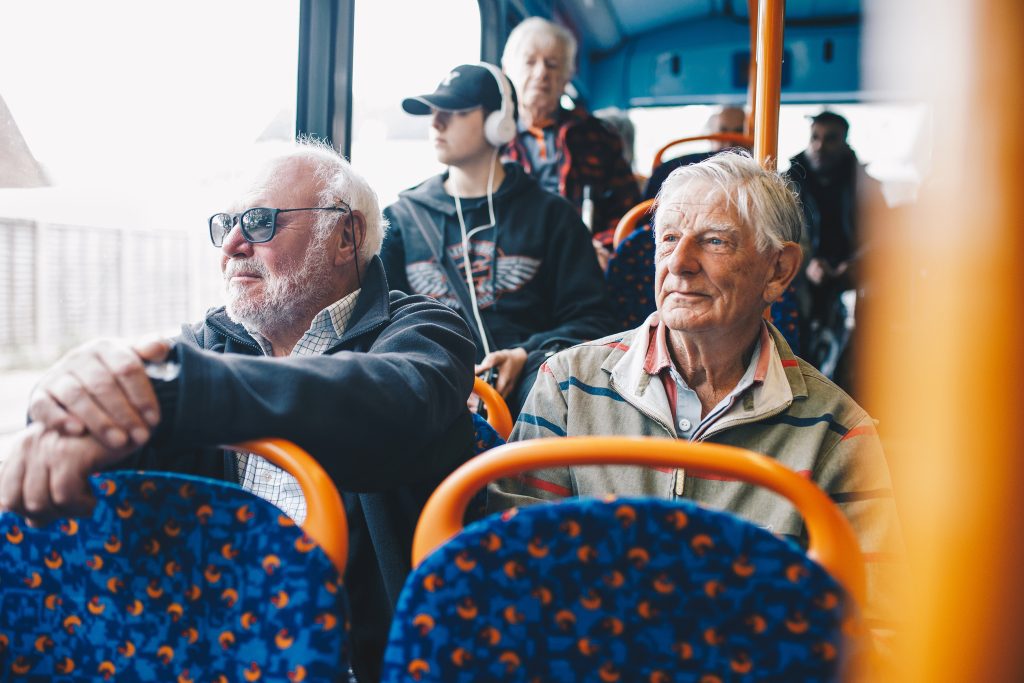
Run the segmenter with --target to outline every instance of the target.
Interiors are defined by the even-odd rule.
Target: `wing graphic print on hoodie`
[[[477,297],[477,304],[481,310],[491,307],[504,294],[511,293],[519,290],[534,278],[540,269],[541,261],[533,257],[517,255],[506,255],[500,250],[496,250],[493,241],[472,241],[470,245],[471,261],[471,270]],[[407,264],[406,273],[410,285],[415,292],[428,295],[453,308],[459,308],[458,299],[450,289],[447,275],[438,263],[431,259]],[[460,273],[465,272],[463,244],[457,243],[447,247],[446,252]]]

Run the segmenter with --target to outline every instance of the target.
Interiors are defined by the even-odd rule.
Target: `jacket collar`
[[[757,383],[728,411],[709,428],[707,434],[714,433],[740,422],[751,421],[783,410],[795,400],[807,398],[807,389],[797,359],[781,334],[772,324],[765,322],[768,328],[771,351],[763,382]],[[609,383],[625,400],[670,428],[673,422],[670,406],[661,381],[650,381],[656,377],[645,370],[652,331],[658,330],[658,315],[655,311],[640,327],[634,330],[628,342],[628,349],[619,349],[608,355],[601,368],[610,375]]]
[[[338,343],[344,343],[381,325],[390,319],[390,302],[388,286],[382,262],[376,254],[369,262],[362,276],[362,288],[346,330]],[[242,325],[231,320],[223,306],[210,311],[206,318],[206,323],[218,331],[246,344],[257,346],[259,345]]]

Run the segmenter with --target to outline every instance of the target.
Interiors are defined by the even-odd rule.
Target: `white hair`
[[[365,218],[366,232],[358,251],[360,263],[365,263],[380,252],[387,223],[381,212],[377,196],[366,180],[353,168],[351,164],[326,141],[310,136],[303,135],[297,140],[295,146],[282,156],[286,158],[303,159],[312,164],[314,177],[320,186],[319,206],[337,206],[341,201],[354,211],[359,211]],[[315,227],[319,237],[324,238],[337,223],[337,214],[330,212],[318,212]]]
[[[673,171],[664,182],[656,198],[655,229],[656,235],[664,225],[667,212],[692,192],[704,191],[700,201],[724,200],[727,208],[732,208],[743,224],[755,229],[757,249],[763,253],[771,249],[780,249],[785,241],[799,243],[804,219],[797,196],[783,176],[776,172],[766,170],[745,151],[727,150],[699,163],[681,167]]]
[[[521,22],[511,31],[505,44],[501,60],[502,68],[508,73],[517,70],[525,52],[533,47],[546,48],[556,43],[564,54],[563,75],[567,80],[574,74],[577,49],[577,41],[571,33],[560,25],[539,17],[530,17]]]

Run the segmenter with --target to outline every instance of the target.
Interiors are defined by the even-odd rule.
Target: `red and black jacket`
[[[613,232],[621,216],[640,201],[640,192],[631,170],[623,155],[621,139],[598,119],[580,108],[571,111],[559,108],[555,113],[557,163],[559,167],[559,191],[580,213],[583,199],[583,188],[589,185],[594,206],[593,229],[596,238],[610,245]],[[527,172],[531,172],[529,154],[518,136],[505,148],[505,158],[519,162]]]

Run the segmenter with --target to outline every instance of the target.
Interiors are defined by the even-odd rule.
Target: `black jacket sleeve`
[[[453,465],[450,459],[465,458],[466,452],[457,443],[448,448],[433,448],[429,445],[444,441],[451,427],[463,417],[473,380],[474,347],[464,322],[453,312],[427,297],[393,294],[390,320],[380,323],[386,327],[366,333],[373,338],[366,349],[316,356],[272,358],[202,350],[190,345],[179,346],[180,369],[176,409],[164,418],[172,422],[166,448],[187,450],[267,437],[279,437],[293,441],[314,456],[343,491],[377,491],[409,484]]]
[[[602,337],[615,331],[616,326],[607,297],[605,282],[596,258],[589,231],[568,204],[560,201],[555,203],[547,219],[552,227],[548,240],[544,263],[545,291],[551,293],[550,319],[558,322],[556,326],[528,337],[520,346],[530,353],[556,343],[560,348]]]
[[[407,277],[406,268],[405,250],[401,224],[397,220],[391,207],[387,207],[383,212],[385,218],[388,222],[389,226],[385,236],[380,255],[390,288],[412,294]]]

